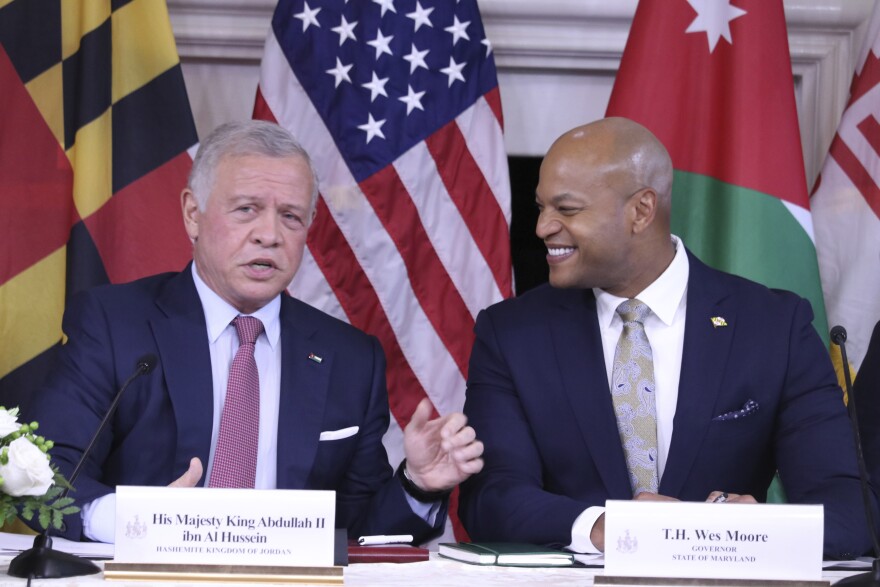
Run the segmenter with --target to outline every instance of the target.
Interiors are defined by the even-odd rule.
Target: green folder
[[[574,554],[527,543],[506,543],[502,542],[464,543],[439,543],[439,554],[444,557],[471,564],[484,565],[534,567],[546,567],[571,566],[575,564]]]

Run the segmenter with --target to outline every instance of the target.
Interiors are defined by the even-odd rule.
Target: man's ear
[[[650,188],[645,188],[633,194],[631,202],[633,218],[632,230],[634,234],[638,234],[646,230],[653,222],[656,216],[657,211],[658,197],[656,192]]]
[[[184,188],[181,194],[181,202],[184,225],[188,235],[194,243],[198,237],[198,224],[200,212],[198,208],[198,203],[193,192],[188,188]]]

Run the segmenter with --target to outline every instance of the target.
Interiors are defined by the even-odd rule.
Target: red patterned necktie
[[[259,428],[260,395],[259,376],[254,355],[256,339],[263,330],[263,325],[259,319],[248,316],[238,316],[232,322],[236,329],[240,344],[230,368],[227,390],[209,484],[210,487],[253,488],[255,483]]]

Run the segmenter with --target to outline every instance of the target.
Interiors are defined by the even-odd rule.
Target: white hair
[[[216,128],[201,144],[193,162],[187,185],[194,195],[200,211],[204,211],[209,195],[213,189],[218,164],[225,156],[242,156],[255,155],[275,158],[300,157],[307,163],[312,179],[312,191],[310,205],[310,212],[314,211],[319,190],[316,171],[307,152],[286,129],[274,123],[257,120],[249,120],[226,123]]]

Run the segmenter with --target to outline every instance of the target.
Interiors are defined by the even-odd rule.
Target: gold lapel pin
[[[311,352],[307,358],[319,364],[322,363],[323,359],[319,356]]]
[[[728,325],[726,321],[723,317],[719,316],[714,316],[716,317],[711,317],[711,322],[714,328],[722,327],[726,327]]]

